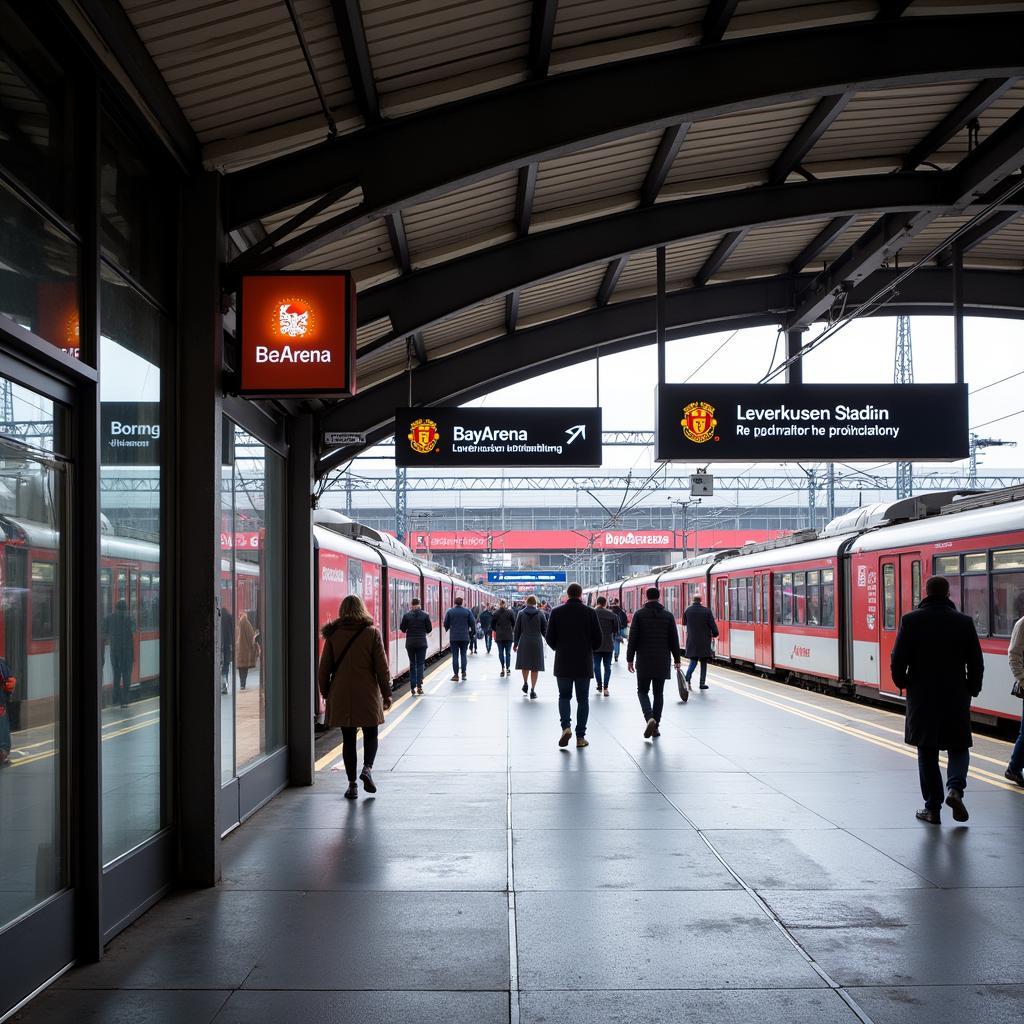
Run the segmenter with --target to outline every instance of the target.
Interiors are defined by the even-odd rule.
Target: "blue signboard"
[[[567,579],[566,570],[500,570],[487,572],[487,583],[564,583]]]

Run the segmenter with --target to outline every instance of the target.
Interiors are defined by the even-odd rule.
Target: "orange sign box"
[[[240,292],[241,357],[241,395],[296,395],[326,397],[349,396],[355,393],[356,338],[355,289],[351,275],[346,272],[328,273],[292,273],[244,275]]]

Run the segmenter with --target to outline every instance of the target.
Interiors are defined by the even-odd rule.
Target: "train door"
[[[894,694],[899,692],[891,680],[890,666],[891,656],[900,619],[900,557],[896,555],[886,555],[881,558],[879,568],[880,583],[879,634],[879,688],[881,692]]]
[[[753,594],[754,606],[755,662],[758,666],[772,668],[773,662],[771,612],[771,572],[766,570],[755,573]]]
[[[719,628],[719,635],[716,652],[718,657],[728,657],[730,652],[729,633],[730,610],[728,597],[729,591],[728,586],[729,582],[727,578],[721,577],[716,580],[716,599],[714,612]]]

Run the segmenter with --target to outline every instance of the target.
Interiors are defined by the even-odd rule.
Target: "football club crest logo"
[[[316,315],[314,309],[306,300],[299,298],[288,298],[275,304],[276,319],[272,326],[273,334],[283,338],[299,340],[308,338],[313,332],[316,326]]]
[[[434,450],[440,438],[436,422],[429,419],[417,419],[411,423],[408,438],[411,448],[419,454],[426,454]]]
[[[685,437],[692,442],[700,444],[713,439],[717,421],[714,416],[715,408],[706,402],[693,402],[685,406],[683,418],[680,422]]]

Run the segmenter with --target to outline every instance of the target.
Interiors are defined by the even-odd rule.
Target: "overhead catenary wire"
[[[977,394],[990,388],[1024,375],[1024,368],[1005,377],[972,390],[968,393],[971,395]]]

